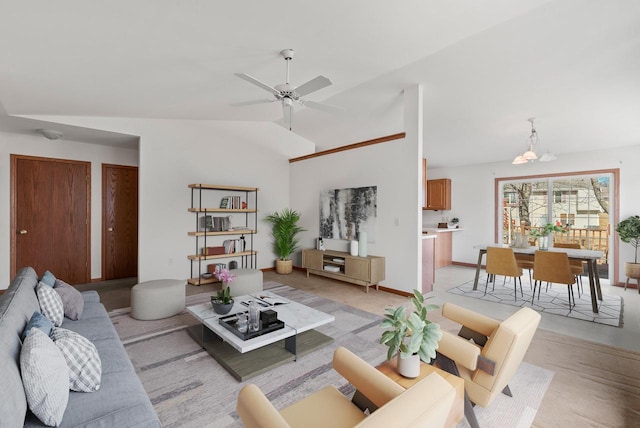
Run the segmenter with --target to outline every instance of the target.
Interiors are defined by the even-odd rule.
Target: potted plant
[[[547,250],[549,247],[549,237],[552,233],[557,232],[566,233],[568,229],[564,228],[559,220],[555,224],[551,223],[546,223],[543,227],[534,229],[531,230],[530,235],[532,237],[538,239],[538,245],[540,250]]]
[[[234,304],[234,300],[231,296],[230,289],[230,282],[232,282],[235,277],[227,268],[216,271],[216,277],[223,283],[223,287],[216,295],[211,297],[211,302],[214,312],[223,315],[231,311]]]
[[[625,262],[625,274],[628,283],[629,278],[633,278],[637,280],[640,278],[640,263],[638,263],[638,249],[640,246],[640,217],[636,215],[628,218],[622,221],[616,226],[616,230],[623,242],[631,244],[634,249],[634,262]],[[640,285],[638,288],[640,293]]]
[[[300,215],[297,211],[286,208],[280,212],[276,212],[269,215],[264,220],[272,224],[272,236],[274,239],[274,252],[278,258],[276,262],[276,272],[280,274],[290,274],[293,268],[293,264],[290,257],[299,247],[299,242],[297,239],[297,234],[305,230],[297,224],[300,219]]]
[[[426,300],[417,288],[413,291],[414,295],[411,299],[415,309],[408,315],[404,306],[396,308],[385,308],[385,318],[380,326],[387,329],[381,336],[380,343],[388,346],[387,360],[397,355],[397,365],[398,371],[403,377],[416,378],[420,372],[420,359],[428,363],[435,357],[438,343],[442,336],[439,324],[427,320],[427,311],[439,308],[431,304],[425,304]]]

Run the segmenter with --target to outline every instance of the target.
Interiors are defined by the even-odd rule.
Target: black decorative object
[[[226,314],[230,312],[234,304],[234,300],[233,299],[228,303],[224,303],[220,302],[217,298],[212,296],[211,301],[212,307],[215,313],[222,315]]]
[[[235,335],[244,340],[246,340],[284,328],[284,322],[277,319],[269,325],[265,325],[261,320],[260,327],[257,331],[248,330],[247,332],[240,332],[237,327],[238,315],[240,314],[234,314],[226,317],[219,318],[219,323]],[[246,315],[249,311],[241,313]]]

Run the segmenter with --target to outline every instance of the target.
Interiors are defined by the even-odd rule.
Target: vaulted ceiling
[[[402,89],[419,83],[424,89],[424,146],[431,166],[459,165],[511,159],[524,149],[530,129],[527,119],[535,116],[541,151],[550,149],[558,154],[609,147],[640,144],[640,3],[636,0],[461,0],[347,1],[329,0],[312,2],[285,0],[230,2],[201,0],[75,1],[0,1],[0,104],[0,130],[31,133],[37,122],[12,119],[8,116],[54,115],[281,122],[282,112],[279,102],[238,107],[231,104],[268,97],[267,93],[233,75],[244,71],[270,85],[284,83],[286,66],[279,52],[287,47],[297,51],[289,69],[294,87],[321,74],[333,80],[333,85],[309,95],[305,98],[346,108],[336,115],[301,107],[296,110],[292,131],[315,143],[320,150],[403,131]],[[110,144],[130,138],[86,131],[82,139]]]

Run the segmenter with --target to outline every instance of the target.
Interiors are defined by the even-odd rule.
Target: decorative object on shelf
[[[539,158],[534,151],[534,147],[538,142],[538,135],[536,130],[534,126],[534,122],[535,118],[529,118],[528,120],[531,124],[531,133],[527,141],[527,150],[522,154],[516,156],[512,163],[512,164],[517,165],[524,164],[535,161],[536,159],[542,162],[556,160],[557,158],[555,155],[548,151]]]
[[[353,256],[357,256],[359,253],[359,245],[358,241],[354,240],[353,240],[351,241],[350,242],[350,254]]]
[[[568,228],[562,226],[562,222],[558,221],[554,224],[552,223],[548,223],[544,226],[540,228],[532,228],[530,234],[531,237],[538,239],[538,246],[540,250],[545,251],[552,245],[553,239],[551,235],[555,232],[566,233]]]
[[[381,336],[380,343],[388,346],[387,360],[397,355],[397,365],[399,373],[403,376],[411,378],[416,377],[420,372],[419,364],[421,360],[429,364],[435,356],[438,343],[442,336],[439,325],[427,320],[427,312],[438,308],[438,305],[425,304],[426,300],[419,290],[415,289],[411,301],[415,308],[408,316],[403,305],[395,309],[386,307],[384,318],[381,327],[387,329]]]
[[[638,290],[640,294],[640,263],[638,263],[638,249],[640,246],[640,216],[634,215],[618,223],[615,230],[619,235],[622,242],[630,244],[634,249],[634,262],[625,262],[625,276],[627,277],[625,285],[625,291],[631,278],[635,279],[638,283]]]
[[[325,251],[325,247],[324,242],[322,237],[318,237],[316,241],[316,249],[321,251]]]
[[[299,233],[306,230],[297,224],[300,219],[300,215],[297,211],[286,208],[279,212],[275,212],[265,217],[265,221],[272,223],[272,236],[274,240],[273,244],[274,252],[278,258],[276,262],[276,272],[279,274],[291,274],[293,265],[290,257],[299,247],[299,243],[297,236]]]
[[[349,240],[356,239],[361,230],[368,230],[370,242],[375,242],[375,234],[377,219],[377,185],[367,187],[328,190],[320,192],[320,237],[328,239],[336,239]]]
[[[367,255],[367,232],[363,231],[359,231],[358,251],[358,255],[361,257],[366,257]]]

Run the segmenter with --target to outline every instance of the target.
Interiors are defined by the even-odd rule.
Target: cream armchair
[[[450,384],[436,373],[431,374],[407,390],[343,347],[338,347],[333,356],[333,367],[359,391],[375,404],[379,408],[368,416],[333,386],[329,386],[280,411],[275,408],[256,385],[250,384],[242,388],[239,394],[237,405],[237,411],[246,428],[286,428],[290,427],[319,428],[362,427],[371,428],[406,427],[427,427],[432,428],[443,427],[454,402],[455,390]]]
[[[471,427],[478,426],[472,407],[473,403],[484,407],[489,405],[501,391],[510,396],[512,396],[507,384],[515,374],[530,344],[541,318],[540,314],[529,308],[523,308],[505,320],[501,322],[450,303],[445,303],[442,308],[442,316],[463,325],[458,336],[444,331],[438,348],[440,368],[462,377],[465,382],[465,415]]]

